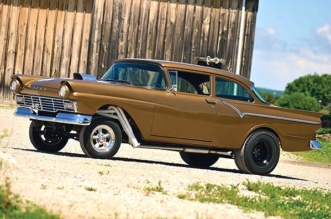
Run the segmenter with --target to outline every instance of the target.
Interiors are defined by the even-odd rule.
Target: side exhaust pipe
[[[121,124],[123,129],[128,136],[129,140],[129,144],[131,144],[135,148],[139,146],[140,144],[137,140],[130,125],[126,116],[122,109],[120,107],[110,106],[109,106],[107,110],[98,110],[96,113],[96,114],[107,117],[119,120],[120,124]]]

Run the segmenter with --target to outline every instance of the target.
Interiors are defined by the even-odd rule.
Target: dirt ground
[[[331,176],[330,165],[314,164],[299,162],[289,155],[282,153],[280,162],[275,170],[268,176],[249,175],[240,173],[231,159],[220,159],[215,165],[208,169],[197,169],[188,167],[181,159],[178,153],[158,150],[134,149],[124,143],[113,160],[101,160],[87,158],[81,150],[78,142],[71,140],[63,150],[55,154],[40,153],[35,150],[29,141],[28,132],[29,120],[12,116],[15,109],[0,109],[0,131],[7,130],[10,137],[3,138],[0,143],[0,158],[6,161],[1,170],[1,181],[7,176],[11,179],[13,190],[24,198],[62,215],[65,218],[237,218],[265,218],[263,213],[258,212],[246,213],[234,206],[226,204],[225,205],[193,202],[179,199],[177,195],[185,192],[188,185],[196,182],[217,184],[236,185],[247,180],[254,182],[258,181],[275,183],[275,185],[288,186],[299,188],[319,188],[331,191]],[[151,193],[146,192],[146,187],[157,186],[159,181],[167,194],[157,192]]]

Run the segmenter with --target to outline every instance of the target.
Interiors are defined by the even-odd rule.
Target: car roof
[[[198,65],[179,62],[170,61],[162,60],[149,59],[131,58],[125,58],[123,59],[115,60],[115,62],[128,62],[126,61],[132,62],[147,63],[152,64],[156,64],[166,68],[175,68],[179,69],[188,70],[199,71],[222,76],[228,77],[236,80],[239,81],[249,87],[254,84],[253,82],[246,78],[240,75],[227,71],[210,67]]]

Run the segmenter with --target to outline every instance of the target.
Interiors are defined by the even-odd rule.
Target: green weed
[[[154,186],[148,186],[144,187],[144,188],[145,195],[149,196],[148,195],[153,192],[158,192],[164,194],[164,195],[167,194],[167,191],[162,187],[161,182],[160,180],[158,183],[158,185]],[[149,184],[149,181],[146,182]]]
[[[9,136],[9,131],[6,129],[5,129],[1,131],[0,134],[0,140],[4,138]]]
[[[97,189],[92,187],[85,187],[85,190],[89,191],[93,191],[93,192],[97,191]]]
[[[276,186],[270,183],[254,182],[247,181],[243,184],[248,191],[254,192],[257,196],[248,196],[241,192],[238,185],[233,185],[230,187],[223,185],[206,184],[202,185],[198,183],[193,184],[188,187],[187,192],[178,196],[180,198],[195,201],[217,203],[226,203],[238,206],[248,211],[254,210],[264,212],[266,216],[280,216],[284,218],[289,218],[293,219],[300,218],[331,218],[331,192],[326,193],[319,190],[298,189],[285,187]]]
[[[296,152],[292,154],[294,154],[302,159],[302,160],[310,162],[315,162],[322,163],[331,164],[331,142],[327,141],[324,141],[320,140],[319,142],[321,143],[322,149],[318,150],[314,150],[305,152]]]
[[[57,219],[61,218],[60,216],[52,213],[47,212],[47,210],[34,204],[34,203],[27,201],[22,201],[19,196],[20,195],[13,194],[11,190],[11,184],[8,178],[7,178],[4,186],[0,186],[0,214],[1,218],[10,218],[17,219],[22,218],[31,219],[35,218],[52,219]]]

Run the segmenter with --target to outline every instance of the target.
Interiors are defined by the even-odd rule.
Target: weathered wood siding
[[[218,57],[224,59],[226,63],[219,66],[223,69],[235,71],[241,14],[242,0],[99,0],[95,1],[87,0],[0,0],[0,99],[10,100],[12,95],[8,88],[12,75],[18,73],[59,77],[71,77],[74,72],[84,72],[100,76],[109,68],[115,59],[127,57],[163,59],[189,63],[197,63],[196,57]],[[256,19],[258,4],[258,0],[247,0],[246,5],[247,12],[246,16],[243,52],[241,71],[242,75],[250,77]]]

